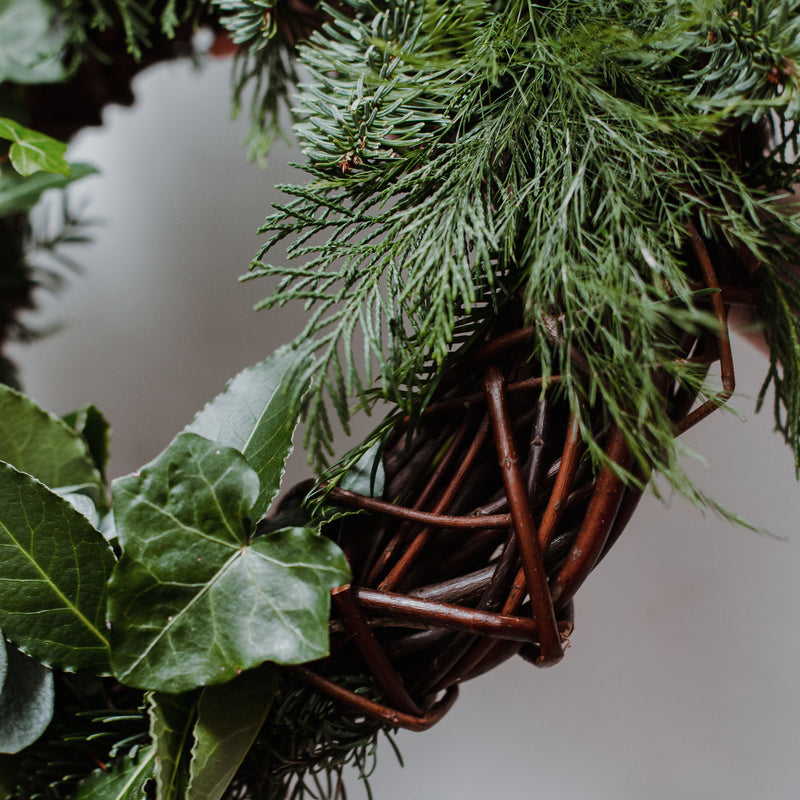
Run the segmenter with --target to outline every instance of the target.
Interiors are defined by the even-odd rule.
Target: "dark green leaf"
[[[66,76],[61,59],[61,53],[66,42],[64,29],[53,24],[54,7],[43,0],[0,0],[0,82],[7,81],[18,83],[44,83],[60,81]]]
[[[34,207],[44,192],[51,189],[62,189],[73,182],[89,175],[97,174],[97,170],[89,164],[81,163],[71,164],[72,170],[70,176],[47,172],[37,172],[27,178],[12,170],[4,170],[0,172],[0,215],[27,211]]]
[[[42,171],[70,176],[71,172],[69,164],[65,158],[66,144],[58,141],[40,132],[27,128],[8,118],[0,117],[0,137],[13,142],[9,151],[9,157],[13,166],[21,175],[26,176]]]
[[[113,482],[115,516],[123,554],[110,583],[109,612],[113,627],[113,669],[118,678],[131,685],[176,693],[198,686],[225,682],[241,672],[271,659],[280,663],[299,663],[327,655],[329,591],[347,580],[349,573],[343,554],[333,543],[304,528],[281,531],[247,542],[252,526],[252,507],[258,495],[258,479],[241,454],[191,433],[181,433],[164,453],[136,474]]]
[[[87,444],[89,452],[99,472],[103,474],[108,463],[110,438],[110,425],[101,412],[92,404],[63,417],[65,423],[82,435]]]
[[[106,584],[114,563],[114,558],[101,534],[67,502],[32,477],[0,462],[0,625],[10,640],[46,665],[73,671],[84,670],[105,674],[109,667],[108,643],[105,631]]]
[[[260,490],[255,512],[257,519],[264,515],[279,489],[284,472],[285,461],[292,449],[292,438],[300,413],[299,395],[290,393],[290,388],[296,389],[290,378],[309,365],[309,357],[306,351],[283,347],[268,359],[241,372],[231,380],[225,390],[200,411],[186,430],[235,449],[242,453],[259,476]]]
[[[113,763],[109,769],[96,771],[82,782],[70,800],[145,800],[147,782],[153,779],[155,768],[155,749],[150,747],[138,751],[135,757],[121,758]]]
[[[153,692],[149,694],[150,731],[155,750],[155,763],[156,795],[159,800],[184,800],[189,778],[189,764],[191,757],[192,733],[197,715],[198,691],[178,695],[159,692]]]
[[[190,768],[190,781],[185,800],[220,800],[248,751],[265,720],[271,706],[277,685],[277,669],[270,664],[248,671],[231,682],[203,689],[198,704],[198,714],[194,732],[194,743]]]
[[[13,754],[33,743],[41,736],[52,718],[54,703],[54,692],[53,677],[50,670],[5,642],[0,634],[0,650],[7,652],[7,665],[4,679],[0,684],[0,753]]]
[[[102,478],[93,461],[86,443],[82,436],[61,419],[43,410],[27,397],[6,386],[0,385],[0,459],[31,475],[52,489],[69,487],[91,497],[102,513],[108,508]]]

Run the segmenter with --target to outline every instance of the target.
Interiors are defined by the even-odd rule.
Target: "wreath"
[[[81,234],[69,214],[55,238],[37,241],[27,216],[47,189],[65,189],[94,168],[66,161],[66,139],[98,121],[105,104],[133,102],[129,81],[143,67],[167,58],[197,56],[198,30],[211,31],[211,53],[231,53],[234,108],[249,102],[251,156],[264,157],[288,109],[304,154],[305,184],[289,186],[262,226],[264,241],[246,277],[278,279],[262,308],[303,303],[309,318],[299,338],[236,376],[153,461],[107,484],[108,424],[94,405],[57,418],[22,394],[9,359],[0,363],[0,630],[0,798],[178,799],[341,797],[345,764],[368,773],[378,737],[399,728],[426,729],[448,712],[463,682],[518,654],[539,667],[557,664],[572,631],[574,594],[623,532],[654,472],[696,504],[738,519],[695,486],[682,467],[680,435],[725,403],[736,388],[728,316],[753,315],[769,344],[770,362],[758,405],[772,387],[775,419],[800,464],[800,288],[792,265],[800,263],[800,217],[793,192],[800,135],[800,5],[786,0],[667,2],[408,0],[0,0],[0,245],[3,255],[0,332],[5,339],[26,335],[18,316],[43,278],[31,258],[37,246],[53,251]],[[391,409],[370,435],[345,455],[334,455],[334,428],[380,403]],[[299,421],[314,477],[292,488],[280,485]]]

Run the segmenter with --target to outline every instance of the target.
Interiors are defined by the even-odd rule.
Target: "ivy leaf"
[[[108,464],[110,444],[110,425],[101,412],[92,404],[62,417],[64,422],[82,436],[87,445],[89,453],[98,471],[103,474]]]
[[[264,515],[278,492],[284,472],[284,464],[292,449],[292,438],[300,415],[300,403],[292,376],[307,370],[311,363],[308,351],[283,347],[266,360],[242,371],[230,381],[225,390],[201,410],[185,430],[240,451],[259,476],[260,490],[254,512],[257,519]]]
[[[71,168],[65,157],[67,145],[40,132],[28,128],[8,118],[0,117],[0,138],[12,141],[9,153],[10,160],[15,169],[24,177],[40,171],[60,174],[69,177],[71,173]]]
[[[48,83],[63,80],[66,75],[60,56],[66,41],[66,30],[53,24],[55,8],[44,0],[0,0],[0,82],[7,81],[18,83]]]
[[[198,713],[194,731],[190,777],[186,800],[220,800],[250,748],[266,718],[273,701],[278,681],[278,674],[274,666],[268,664],[243,674],[229,683],[204,688],[198,702]]]
[[[139,749],[134,757],[126,757],[118,759],[107,769],[94,772],[80,784],[75,794],[69,800],[145,800],[147,783],[154,778],[155,764],[155,749],[150,747]]]
[[[10,639],[22,649],[46,665],[72,671],[85,670],[107,675],[109,665],[109,647],[105,632],[106,583],[114,563],[114,558],[101,534],[67,501],[30,476],[0,462],[0,625]]]
[[[149,692],[150,732],[155,751],[155,765],[156,797],[160,800],[184,800],[186,787],[189,779],[189,762],[191,758],[192,732],[196,718],[198,692],[194,691],[178,695],[159,692]]]
[[[36,661],[5,642],[0,633],[0,650],[5,661],[5,669],[0,668],[0,753],[11,754],[16,753],[34,742],[42,735],[52,719],[54,704],[54,685],[51,671]]]
[[[70,176],[47,172],[37,172],[25,178],[15,171],[7,170],[0,172],[0,215],[27,211],[34,207],[44,192],[53,189],[62,189],[78,179],[98,173],[95,167],[85,163],[76,163],[71,165],[71,172]]]
[[[72,491],[79,490],[89,495],[102,514],[108,509],[102,477],[95,466],[86,443],[82,436],[61,419],[45,411],[24,395],[4,385],[0,385],[0,459],[29,474],[52,489],[70,487]]]
[[[350,573],[343,555],[337,546],[308,529],[284,530],[248,541],[259,491],[258,477],[240,453],[191,433],[181,433],[162,454],[137,474],[118,479],[113,485],[115,516],[123,555],[112,576],[109,592],[109,614],[113,631],[112,667],[116,676],[128,685],[176,693],[198,686],[226,682],[242,671],[270,660],[282,663],[300,663],[327,655],[329,591],[347,580]]]

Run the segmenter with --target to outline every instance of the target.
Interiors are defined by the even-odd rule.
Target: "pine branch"
[[[797,5],[765,0],[746,12],[729,4],[608,4],[566,0],[539,7],[517,0],[495,12],[475,3],[391,1],[380,5],[353,4],[356,16],[331,10],[332,23],[300,53],[312,80],[302,89],[297,109],[309,183],[285,188],[291,199],[264,222],[268,238],[251,273],[281,278],[265,308],[301,299],[313,313],[300,339],[316,348],[318,381],[307,398],[307,446],[320,466],[333,448],[328,401],[345,426],[354,406],[369,408],[378,395],[410,412],[460,341],[473,336],[520,291],[525,300],[526,319],[537,330],[534,351],[546,374],[555,372],[588,434],[590,412],[601,398],[608,418],[621,427],[641,469],[659,468],[684,493],[693,491],[675,458],[674,433],[652,367],[658,365],[682,384],[705,393],[696,369],[677,358],[680,330],[715,329],[716,324],[688,279],[684,244],[689,221],[696,220],[706,238],[749,251],[760,261],[774,259],[781,237],[795,239],[798,233],[772,213],[772,196],[795,173],[787,164],[798,115],[793,65],[798,56]],[[276,244],[288,238],[288,267],[264,261]],[[364,362],[357,366],[352,355],[357,331],[364,335]],[[769,131],[782,133],[765,154],[758,144]],[[795,341],[796,331],[785,324],[779,336]],[[559,319],[558,348],[553,343],[552,318]],[[580,369],[571,357],[582,353]]]

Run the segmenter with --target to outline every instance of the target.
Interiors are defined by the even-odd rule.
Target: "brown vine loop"
[[[437,395],[421,415],[411,436],[401,422],[383,448],[387,501],[332,487],[330,501],[366,512],[341,521],[332,536],[342,547],[352,567],[353,582],[334,591],[330,657],[294,671],[310,685],[350,706],[354,714],[374,716],[392,726],[421,730],[436,722],[454,702],[457,685],[518,654],[540,667],[558,663],[573,626],[573,596],[624,529],[641,496],[641,489],[621,476],[633,474],[641,480],[622,431],[599,420],[592,435],[607,459],[599,471],[592,468],[576,417],[557,391],[559,375],[545,380],[529,357],[532,329],[521,327],[491,338],[442,378]],[[682,355],[706,369],[719,360],[723,390],[703,403],[662,369],[660,381],[677,436],[720,406],[734,389],[734,373],[726,323],[726,309],[707,248],[692,225],[689,243],[720,326],[717,332],[681,337]],[[374,699],[337,685],[335,675],[365,674],[381,697]]]

